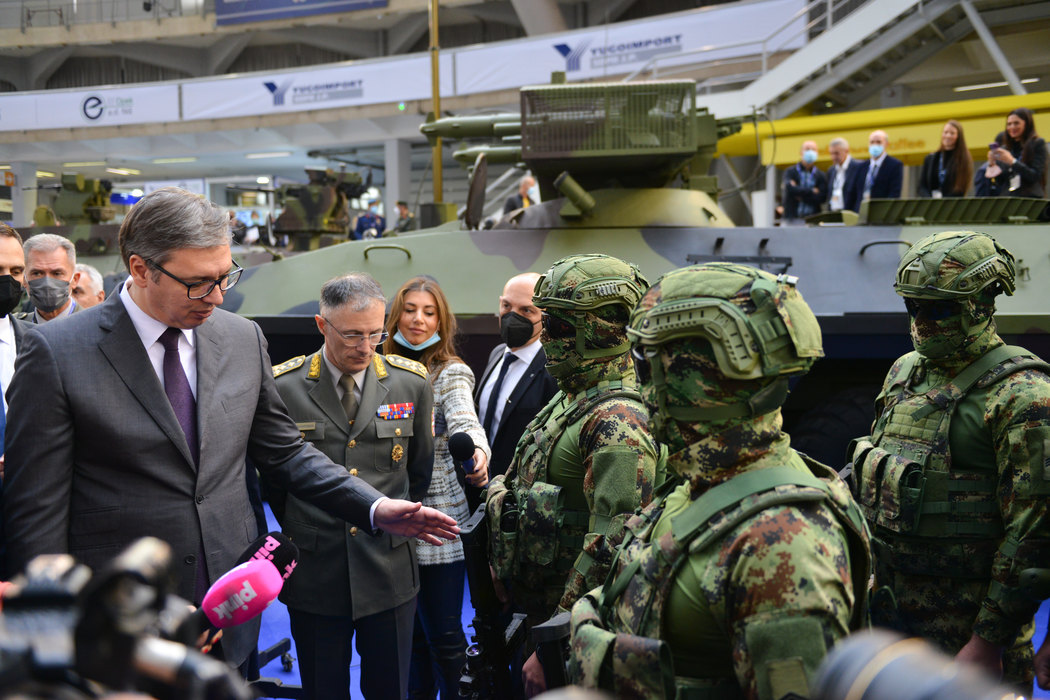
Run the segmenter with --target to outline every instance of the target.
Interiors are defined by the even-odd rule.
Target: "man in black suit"
[[[6,224],[0,223],[0,399],[4,411],[0,415],[0,578],[3,578],[4,540],[2,522],[2,484],[4,463],[2,446],[6,424],[7,404],[2,395],[6,390],[13,376],[15,359],[27,324],[13,317],[13,312],[21,300],[23,291],[25,262],[22,239],[16,230]]]
[[[903,162],[887,154],[888,136],[884,130],[876,130],[869,136],[869,153],[871,158],[863,164],[862,178],[857,178],[861,196],[857,202],[858,211],[860,202],[869,199],[895,199],[901,197],[903,178]],[[857,188],[855,187],[853,195],[855,197]]]
[[[530,272],[514,276],[506,283],[499,303],[501,344],[491,351],[486,368],[476,388],[475,397],[479,418],[486,430],[492,451],[489,467],[489,477],[504,473],[513,458],[515,447],[526,426],[557,392],[557,384],[545,368],[546,356],[539,341],[542,314],[532,302],[533,289],[540,275]],[[472,508],[479,502],[477,489],[468,488],[468,495]],[[493,396],[498,383],[499,391]]]
[[[832,211],[850,210],[854,212],[858,211],[860,202],[859,198],[862,194],[862,186],[858,186],[864,165],[851,157],[849,144],[846,139],[839,137],[833,139],[829,144],[829,151],[833,164],[827,175],[828,185],[828,208]]]
[[[503,210],[503,214],[507,214],[518,209],[525,208],[538,202],[530,195],[530,191],[535,185],[535,179],[527,175],[520,180],[518,193],[509,197],[505,202]]]

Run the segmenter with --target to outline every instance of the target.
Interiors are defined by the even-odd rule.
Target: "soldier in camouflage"
[[[653,504],[627,522],[627,533],[611,575],[602,587],[589,592],[573,607],[570,673],[576,684],[608,690],[618,698],[776,699],[807,696],[812,675],[832,644],[863,624],[870,561],[865,523],[847,488],[833,471],[792,450],[782,427],[781,406],[787,395],[788,377],[802,374],[823,354],[818,322],[794,286],[796,279],[726,262],[677,269],[658,280],[634,311],[627,330],[653,434],[671,452],[666,463],[681,479],[661,490]]]
[[[932,640],[961,660],[978,663],[1031,693],[1033,615],[1039,605],[1019,587],[1019,573],[1050,561],[1050,518],[1047,511],[1050,477],[1046,469],[1050,447],[1050,367],[1023,348],[1007,346],[996,332],[994,297],[1014,292],[1014,257],[985,234],[964,231],[938,233],[921,240],[907,251],[899,264],[895,286],[911,315],[911,336],[915,351],[900,358],[891,368],[876,403],[877,416],[872,434],[851,444],[857,499],[872,529],[876,573],[871,622]]]
[[[647,414],[638,394],[624,329],[628,315],[649,284],[633,265],[605,255],[574,255],[556,262],[537,282],[532,302],[544,312],[541,338],[550,374],[558,381],[559,391],[526,428],[507,473],[497,477],[489,484],[486,507],[490,532],[490,559],[496,576],[508,583],[514,604],[528,614],[528,627],[548,619],[559,607],[568,610],[578,598],[605,578],[615,552],[608,535],[620,532],[627,516],[650,501],[657,483],[659,448],[647,429]],[[534,654],[524,664],[523,675],[527,695],[543,690],[542,669]]]

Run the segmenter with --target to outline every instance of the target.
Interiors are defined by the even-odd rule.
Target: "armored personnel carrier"
[[[907,245],[936,230],[977,228],[996,236],[1018,259],[1017,294],[1000,298],[999,327],[1007,338],[1050,358],[1050,268],[1045,227],[1034,223],[1047,201],[1029,199],[887,200],[866,202],[852,226],[835,223],[793,228],[736,227],[718,204],[716,179],[708,174],[719,139],[739,129],[739,122],[724,122],[695,108],[695,85],[690,80],[641,83],[550,85],[522,88],[520,114],[438,119],[421,127],[429,138],[495,140],[493,146],[468,144],[454,156],[473,169],[465,219],[391,239],[347,243],[248,270],[225,306],[259,321],[270,340],[273,360],[314,350],[320,341],[312,322],[322,281],[349,270],[369,271],[390,294],[412,275],[427,273],[439,280],[466,332],[465,357],[477,368],[496,341],[496,302],[505,279],[526,270],[542,271],[563,255],[601,251],[636,263],[650,279],[684,264],[719,260],[739,262],[799,278],[798,286],[822,323],[826,356],[794,389],[785,414],[790,422],[807,413],[804,425],[821,434],[863,435],[870,426],[872,400],[891,361],[910,349],[907,316],[892,286],[897,264]],[[537,178],[543,202],[504,216],[490,230],[478,229],[487,162],[524,163]],[[816,457],[836,463],[844,453],[835,445]],[[806,443],[798,429],[795,441]]]

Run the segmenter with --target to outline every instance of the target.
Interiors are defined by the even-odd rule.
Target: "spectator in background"
[[[35,323],[41,323],[73,314],[81,308],[71,296],[71,290],[78,284],[79,274],[75,271],[76,257],[74,244],[66,238],[55,234],[41,233],[28,238],[24,244],[26,267],[25,275],[31,303],[35,310],[30,318]]]
[[[985,176],[993,181],[993,186],[1003,195],[1022,197],[1042,198],[1045,194],[1047,156],[1046,141],[1036,134],[1033,112],[1026,108],[1019,108],[1010,112],[1006,121],[1006,130],[996,136],[995,142],[999,147],[989,149],[988,164]]]
[[[104,301],[106,297],[103,278],[98,270],[90,265],[79,263],[74,268],[79,275],[78,280],[72,291],[73,300],[83,308],[88,308],[96,305]]]
[[[809,139],[802,144],[800,161],[786,170],[783,179],[783,189],[784,223],[790,225],[802,224],[805,218],[820,211],[821,204],[826,200],[828,187],[826,177],[815,165],[818,156],[817,143]]]
[[[394,296],[386,324],[389,336],[384,345],[386,355],[399,355],[421,362],[428,370],[434,398],[434,466],[429,488],[422,502],[464,523],[469,515],[464,491],[457,478],[456,469],[448,449],[448,438],[455,433],[467,433],[475,443],[474,471],[465,477],[469,484],[480,488],[486,484],[490,449],[474,408],[472,393],[474,382],[473,372],[455,353],[456,320],[439,285],[428,277],[415,277],[406,282]],[[465,661],[466,640],[461,622],[465,568],[462,544],[458,537],[440,548],[421,543],[417,547],[420,589],[418,596],[409,683],[409,698],[433,698],[438,687],[443,699],[457,697],[461,671]]]
[[[962,126],[957,120],[950,120],[943,126],[939,150],[930,154],[925,158],[921,171],[919,185],[919,196],[936,198],[945,197],[964,197],[970,186],[974,168],[972,156],[967,148]]]
[[[398,217],[394,230],[398,233],[406,232],[410,230],[414,230],[418,228],[418,223],[410,210],[406,201],[400,200],[396,202]]]
[[[376,200],[369,203],[367,211],[358,216],[352,236],[353,240],[361,240],[365,238],[375,238],[381,236],[386,227],[384,217],[379,215],[379,202]]]
[[[503,213],[507,214],[518,209],[526,208],[539,202],[538,194],[534,190],[536,182],[532,176],[526,175],[520,180],[518,193],[508,198],[504,203]]]
[[[857,201],[859,210],[859,203],[868,199],[895,199],[901,197],[903,178],[903,165],[901,161],[887,154],[888,136],[884,130],[875,130],[869,137],[869,160],[862,165],[864,169],[858,183],[861,188],[860,196]],[[850,197],[856,197],[854,192]]]
[[[859,208],[859,201],[849,201],[845,193],[850,192],[859,194],[862,188],[857,185],[864,164],[851,158],[849,144],[846,139],[840,137],[832,140],[829,145],[829,150],[833,163],[827,175],[828,185],[828,208],[832,211],[850,210],[856,212]]]

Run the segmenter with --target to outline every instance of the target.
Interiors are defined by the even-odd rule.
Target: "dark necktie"
[[[165,350],[163,369],[165,391],[184,434],[195,464],[199,464],[199,448],[197,436],[197,413],[195,400],[181,362],[178,346],[182,330],[175,328],[168,328],[159,339]]]
[[[339,384],[344,390],[341,403],[350,425],[353,425],[357,410],[358,404],[354,390],[356,385],[354,378],[348,374],[344,374],[339,380]]]
[[[165,391],[184,434],[195,464],[199,465],[199,446],[197,436],[197,413],[195,400],[181,362],[178,348],[181,329],[169,327],[161,336],[160,341],[164,348],[163,370]],[[208,590],[209,580],[203,538],[198,546],[194,585],[194,603],[199,604]]]
[[[491,443],[494,438],[494,431],[498,424],[494,419],[495,410],[505,377],[511,364],[518,359],[516,355],[508,352],[504,355],[504,359],[496,381],[492,388],[486,408],[485,421],[484,429]]]

